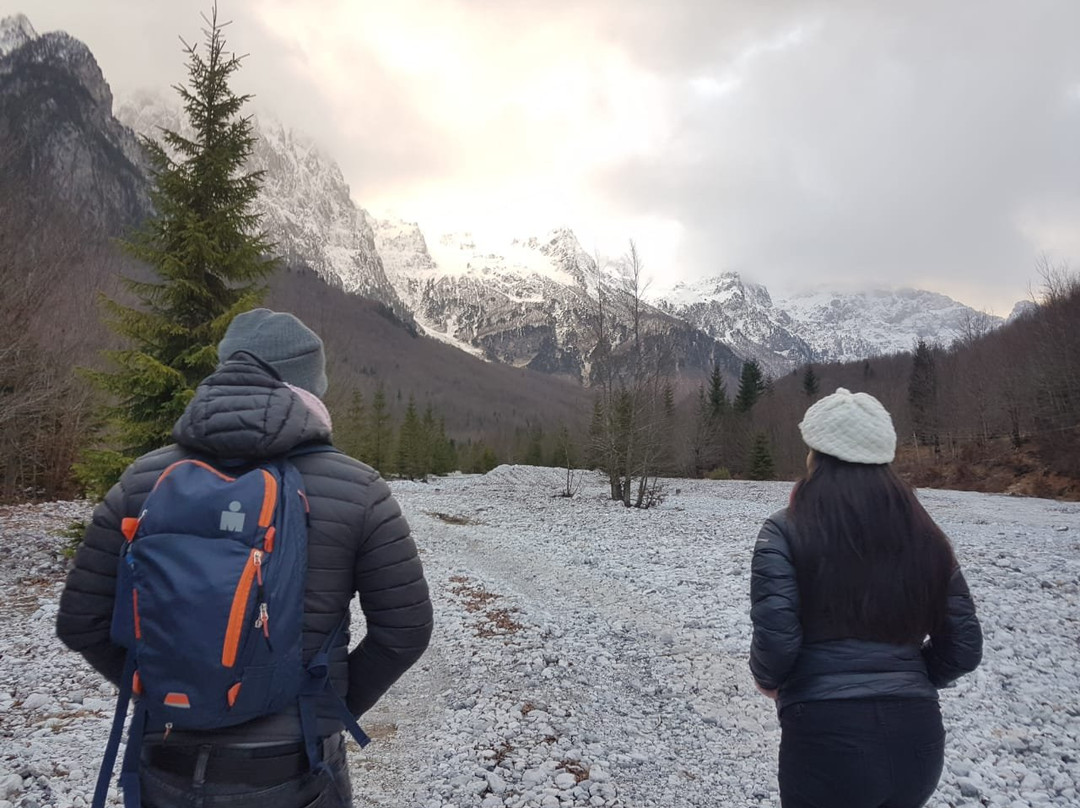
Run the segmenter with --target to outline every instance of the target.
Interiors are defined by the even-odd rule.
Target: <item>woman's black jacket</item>
[[[923,644],[900,645],[849,638],[806,643],[800,618],[800,599],[790,542],[794,532],[785,509],[772,515],[763,523],[752,558],[751,615],[753,630],[750,665],[754,678],[764,689],[778,689],[778,709],[797,702],[837,699],[900,698],[937,698],[937,690],[979,666],[982,650],[982,636],[974,605],[960,568],[956,567],[949,582],[947,617],[942,627]]]

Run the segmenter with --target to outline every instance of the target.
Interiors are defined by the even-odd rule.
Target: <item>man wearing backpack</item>
[[[301,481],[296,487],[306,515],[306,568],[297,633],[305,666],[327,657],[330,689],[313,702],[308,734],[302,731],[301,711],[296,705],[241,723],[207,730],[156,725],[151,707],[136,770],[133,796],[125,783],[126,800],[152,808],[175,806],[258,808],[352,805],[341,718],[335,709],[336,692],[353,716],[364,714],[425,651],[433,626],[427,587],[408,526],[385,482],[369,467],[332,449],[330,417],[321,400],[327,385],[321,339],[291,314],[258,309],[236,316],[219,346],[219,369],[203,381],[172,433],[175,443],[136,459],[94,512],[61,597],[56,629],[60,639],[124,692],[124,674],[135,664],[115,638],[114,604],[119,616],[128,605],[116,600],[118,563],[142,539],[143,504],[165,470],[177,463],[199,475],[199,467],[229,482],[252,469],[293,469],[279,479]],[[277,557],[253,548],[260,594],[254,595],[256,574],[244,575],[258,619],[242,609],[227,629],[250,633],[253,652],[268,653],[281,618],[272,603],[269,620],[262,590],[262,557],[269,575]],[[358,592],[368,631],[358,645],[349,652],[348,619],[350,600]],[[244,527],[240,501],[228,503],[213,520],[229,538]],[[163,701],[180,715],[194,715],[184,694],[169,693]],[[274,529],[263,525],[260,548],[269,551]],[[139,636],[139,594],[134,592],[134,635]],[[136,698],[141,691],[137,675],[133,676]],[[303,743],[315,731],[318,743]]]

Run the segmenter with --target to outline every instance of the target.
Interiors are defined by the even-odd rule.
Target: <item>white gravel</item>
[[[437,630],[428,654],[362,722],[377,742],[350,755],[357,805],[432,808],[567,806],[777,806],[775,771],[779,733],[772,704],[756,694],[747,669],[749,560],[759,523],[787,500],[789,483],[669,481],[664,505],[646,512],[629,511],[605,499],[600,481],[591,478],[574,500],[556,497],[561,484],[558,470],[502,466],[489,474],[392,485],[420,546],[436,609]],[[984,665],[941,696],[949,738],[945,773],[930,806],[1080,806],[1080,504],[959,492],[923,491],[923,502],[952,538],[978,604],[987,642]],[[112,707],[113,690],[55,640],[53,622],[65,563],[54,531],[90,511],[84,502],[0,508],[0,786],[0,806],[88,805]]]

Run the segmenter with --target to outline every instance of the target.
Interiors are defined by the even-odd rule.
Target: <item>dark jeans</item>
[[[779,783],[782,808],[917,808],[925,804],[935,789],[943,768],[945,738],[938,701],[925,699],[896,699],[888,700],[834,700],[799,703],[785,707],[780,716],[782,732],[779,759]]]
[[[352,794],[344,742],[338,749],[325,759],[334,775],[306,773],[278,784],[256,788],[246,785],[223,782],[206,782],[199,786],[192,781],[167,772],[157,770],[144,763],[141,770],[142,805],[146,808],[352,808]],[[267,767],[272,770],[273,760],[267,758]]]

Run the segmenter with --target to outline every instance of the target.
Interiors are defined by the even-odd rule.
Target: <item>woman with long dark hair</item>
[[[944,735],[937,690],[976,668],[981,659],[982,636],[974,605],[948,539],[891,466],[897,438],[888,412],[873,396],[841,389],[810,407],[799,427],[809,449],[807,476],[796,485],[788,508],[771,516],[762,527],[753,555],[751,588],[753,635],[750,666],[759,690],[777,701],[782,732],[779,760],[779,785],[783,808],[917,808],[930,799],[943,769]]]

